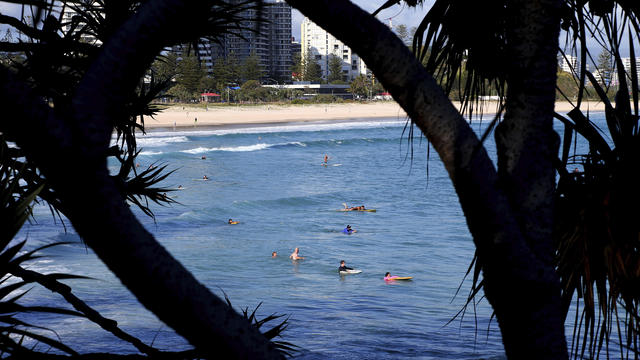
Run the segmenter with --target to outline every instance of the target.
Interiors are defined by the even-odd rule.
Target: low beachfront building
[[[303,98],[311,98],[320,95],[332,95],[344,99],[353,99],[353,94],[348,91],[350,87],[349,85],[329,84],[315,84],[308,82],[294,82],[293,84],[281,85],[262,85],[265,87],[280,89],[296,90],[300,91],[300,96]]]

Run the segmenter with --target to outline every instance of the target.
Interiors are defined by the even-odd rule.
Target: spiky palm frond
[[[277,337],[281,337],[281,335],[286,329],[289,323],[288,324],[289,317],[286,317],[283,321],[277,324],[262,334],[273,343],[276,348],[283,354],[290,357],[301,349],[297,346],[289,342],[278,340],[273,340]],[[284,314],[277,315],[273,314],[261,319],[257,318],[256,313],[262,304],[261,301],[249,315],[248,307],[241,309],[243,316],[254,326],[259,329],[267,323],[281,318],[285,316]],[[227,303],[230,308],[233,308],[231,302],[226,293],[223,292],[224,296]]]
[[[142,2],[133,0],[117,1],[103,1],[64,0],[59,2],[33,1],[22,2],[22,15],[17,17],[0,14],[0,23],[18,31],[22,34],[21,39],[10,42],[0,42],[0,52],[9,52],[21,60],[10,63],[18,77],[27,82],[56,109],[69,109],[71,96],[94,60],[99,54],[102,44],[107,42],[117,29],[138,10]],[[146,215],[153,216],[147,204],[148,200],[166,204],[170,203],[169,198],[158,195],[166,190],[144,190],[140,186],[151,186],[158,181],[143,181],[135,172],[135,158],[139,153],[136,140],[136,132],[144,132],[143,116],[153,116],[159,109],[150,103],[171,83],[171,79],[153,79],[149,84],[140,79],[139,87],[129,96],[124,109],[113,121],[118,149],[108,153],[120,162],[119,182],[129,184],[121,187],[124,196],[141,209]],[[237,1],[211,0],[207,14],[199,14],[205,21],[193,23],[188,32],[175,32],[176,38],[166,38],[167,46],[185,42],[195,42],[202,37],[216,42],[229,32],[240,36],[246,31],[257,31],[257,26],[262,20],[263,1],[257,0],[245,0]],[[28,164],[30,177],[27,181],[31,188],[45,183],[34,167]],[[62,205],[51,191],[45,190],[43,194],[56,211],[64,212]],[[256,19],[247,19],[245,15],[248,10],[258,15]],[[63,16],[69,10],[72,16]]]
[[[609,343],[617,336],[617,351],[621,358],[635,357],[639,353],[640,325],[637,320],[640,298],[640,230],[637,219],[640,215],[640,192],[635,182],[640,174],[637,164],[640,159],[640,140],[638,108],[638,75],[634,66],[627,72],[623,65],[619,49],[621,45],[622,33],[617,21],[628,24],[630,55],[635,53],[632,34],[638,35],[638,8],[631,8],[628,2],[600,2],[586,17],[580,12],[575,28],[591,28],[597,24],[604,30],[597,33],[615,60],[619,82],[615,104],[609,100],[608,89],[596,80],[594,75],[584,69],[574,75],[589,81],[581,85],[581,93],[589,86],[605,105],[606,129],[600,129],[591,121],[589,113],[584,114],[578,105],[565,116],[555,114],[565,125],[564,146],[558,168],[557,211],[555,237],[557,245],[557,271],[561,278],[565,311],[569,311],[570,304],[577,298],[572,350],[572,356],[578,359],[586,355],[598,358],[603,351],[608,355],[612,350]],[[573,138],[578,136],[586,140],[589,145],[589,152],[570,155]],[[616,14],[627,12],[621,19]],[[572,172],[566,168],[576,168]]]
[[[0,150],[0,217],[3,221],[3,225],[0,229],[0,280],[0,331],[0,351],[11,353],[20,352],[21,345],[13,340],[16,336],[24,336],[40,342],[74,356],[77,353],[59,341],[37,333],[32,330],[44,328],[31,325],[15,318],[15,314],[31,312],[41,312],[77,316],[83,316],[80,313],[62,308],[31,306],[22,306],[16,302],[27,292],[22,290],[27,281],[18,281],[8,282],[11,270],[22,263],[36,258],[35,252],[39,249],[18,255],[26,241],[10,246],[11,242],[31,213],[30,207],[38,193],[42,190],[42,186],[16,198],[17,189],[21,178],[19,173],[14,173],[11,169],[3,160],[7,159],[6,152]],[[60,279],[65,276],[59,274]]]

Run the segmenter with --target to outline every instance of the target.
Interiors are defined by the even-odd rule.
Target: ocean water
[[[470,280],[462,281],[475,250],[452,185],[436,153],[419,136],[410,144],[404,118],[315,123],[300,123],[215,129],[154,130],[139,138],[141,168],[160,164],[176,170],[162,185],[184,189],[168,194],[180,203],[169,207],[153,206],[155,221],[140,213],[140,220],[166,248],[216,294],[227,295],[237,309],[261,305],[257,313],[262,317],[274,313],[289,316],[289,325],[282,338],[302,348],[296,359],[504,359],[499,331],[486,300],[450,322],[463,307]],[[28,238],[28,248],[65,240],[73,243],[47,249],[29,267],[44,272],[64,272],[87,276],[93,279],[67,281],[78,295],[105,316],[117,320],[122,329],[163,350],[187,349],[188,345],[140,305],[82,242],[67,222],[67,231],[45,206],[35,206],[35,221],[25,226],[18,238]],[[63,342],[82,352],[130,352],[136,350],[83,319],[38,314],[26,317],[33,324],[45,323]],[[53,305],[62,303],[54,294],[36,287],[23,299],[26,305]],[[340,259],[363,273],[341,277],[337,272]],[[386,271],[402,276],[413,276],[413,281],[386,283],[382,279]],[[341,204],[363,205],[378,212],[340,212]],[[296,246],[305,260],[295,262],[287,258]],[[348,224],[358,231],[350,236],[340,232]],[[324,153],[329,156],[329,166],[321,166]],[[493,157],[495,150],[491,139],[486,145]],[[227,225],[228,218],[241,222],[237,225]],[[476,123],[472,126],[481,131],[484,124]],[[205,174],[210,181],[200,181]]]

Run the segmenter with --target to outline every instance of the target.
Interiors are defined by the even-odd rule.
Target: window
[[[343,55],[343,60],[349,60],[349,59],[348,55]]]

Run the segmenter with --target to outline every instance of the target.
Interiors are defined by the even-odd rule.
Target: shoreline
[[[290,105],[278,105],[274,104],[225,106],[215,105],[208,108],[180,106],[173,106],[161,111],[153,117],[144,116],[145,129],[169,129],[178,128],[182,130],[188,128],[201,130],[222,127],[243,127],[249,125],[260,125],[315,122],[350,121],[380,118],[394,118],[398,120],[406,119],[407,115],[395,101],[381,101],[369,103],[345,103]],[[604,104],[600,102],[584,102],[582,108],[591,111],[604,111]],[[482,106],[485,116],[490,116],[496,112],[496,102],[488,102]],[[556,102],[555,109],[559,113],[571,111],[572,107],[568,102]],[[460,108],[459,103],[454,103],[456,108]]]

